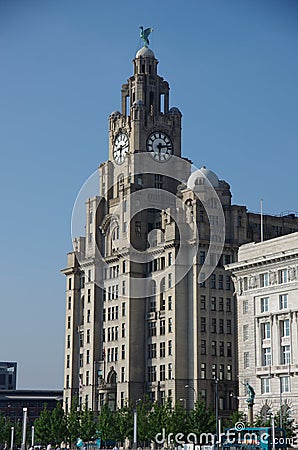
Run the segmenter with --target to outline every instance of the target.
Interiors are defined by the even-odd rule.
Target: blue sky
[[[220,0],[152,1],[48,0],[0,0],[0,44],[1,66],[0,74],[1,216],[2,257],[0,262],[2,283],[1,297],[0,360],[18,361],[18,388],[63,388],[64,317],[65,313],[64,279],[60,272],[66,263],[66,253],[71,250],[70,224],[72,207],[80,187],[101,162],[107,159],[108,115],[120,106],[120,87],[132,73],[132,60],[140,44],[138,27],[142,25],[155,27],[151,39],[151,47],[159,61],[159,74],[169,81],[171,89],[170,106],[178,106],[183,114],[183,155],[191,158],[196,166],[205,165],[231,184],[234,203],[246,205],[250,211],[258,211],[260,198],[264,200],[264,211],[275,215],[287,210],[297,211],[298,77],[298,3],[294,0]]]

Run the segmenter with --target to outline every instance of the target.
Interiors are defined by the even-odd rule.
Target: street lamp
[[[184,398],[180,398],[179,401],[184,403],[183,404],[183,405],[186,410],[186,399]]]
[[[187,388],[191,389],[194,393],[194,403],[198,402],[197,401],[197,394],[196,390],[192,385],[191,387],[188,383],[187,385],[186,383],[185,388]]]
[[[219,379],[217,378],[214,379],[215,383],[215,405],[216,423],[216,449],[218,449],[219,430],[219,407],[218,402],[219,404],[218,391],[218,385]]]
[[[133,448],[136,449],[137,447],[137,405],[141,400],[142,399],[138,399],[137,401],[136,399],[136,405],[133,414],[133,420],[134,418],[133,425],[134,423],[133,430]]]
[[[26,433],[27,415],[27,408],[23,408],[23,426],[22,437],[22,441],[21,450],[25,450],[26,446]]]
[[[14,427],[11,427],[11,450],[13,450],[14,440]]]

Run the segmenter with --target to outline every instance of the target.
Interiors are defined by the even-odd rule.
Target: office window
[[[288,281],[288,271],[287,269],[283,269],[278,271],[278,281],[281,285],[283,283],[287,283]]]
[[[120,406],[122,409],[125,405],[125,402],[124,397],[125,393],[123,392],[121,392],[120,395]]]
[[[80,353],[79,360],[79,365],[82,369],[83,365],[83,353]]]
[[[121,377],[120,375],[121,382],[125,382],[125,367],[121,367]]]
[[[279,378],[281,379],[280,380],[281,392],[282,393],[290,392],[290,377],[288,376],[283,376]]]
[[[232,332],[232,325],[231,320],[227,320],[227,334],[231,334]]]
[[[219,366],[219,380],[223,380],[224,378],[224,366],[225,365],[221,364]]]
[[[86,343],[90,343],[90,329],[87,329],[86,334]]]
[[[269,297],[265,297],[260,299],[260,307],[261,313],[266,312],[270,311],[269,310]]]
[[[70,368],[70,355],[67,355],[66,366],[66,368]]]
[[[227,356],[230,357],[232,356],[232,344],[231,342],[227,342]]]
[[[87,387],[90,383],[90,372],[88,371],[86,371],[86,385]]]
[[[247,341],[249,337],[249,326],[250,325],[246,324],[244,325],[243,326],[243,341]]]
[[[173,331],[173,321],[171,317],[169,318],[168,319],[168,331],[169,333]]]
[[[291,360],[290,345],[283,345],[285,346],[281,346],[281,364],[290,364],[291,362]]]
[[[230,276],[226,276],[226,290],[231,290],[231,278]]]
[[[285,319],[287,320],[280,321],[281,335],[282,337],[286,337],[290,336],[290,321],[289,319]]]
[[[288,294],[283,294],[279,296],[279,309],[287,309],[288,307]]]
[[[217,377],[217,366],[216,364],[212,364],[211,369],[211,373],[212,379],[218,378]]]
[[[271,347],[265,347],[267,348],[263,348],[263,366],[267,366],[271,365]]]
[[[204,264],[206,255],[205,251],[200,251],[199,256],[199,264],[202,265]]]
[[[172,310],[172,296],[168,296],[168,310]]]
[[[163,311],[165,310],[166,302],[164,293],[161,293],[160,296],[160,310]]]
[[[248,279],[249,278],[245,277],[243,279],[243,291],[247,291],[248,289]]]
[[[88,289],[87,292],[87,302],[90,303],[91,301],[91,289]]]
[[[70,377],[68,374],[66,377],[66,388],[69,389],[70,385]]]
[[[156,336],[156,322],[149,322],[148,325],[148,331],[149,337]]]
[[[206,332],[206,319],[205,317],[201,317],[201,323],[200,328],[201,332]]]
[[[90,364],[90,350],[87,350],[86,353],[86,364]]]
[[[121,351],[121,359],[125,359],[125,346],[126,345],[122,344]]]
[[[168,255],[168,266],[171,266],[172,264],[172,255],[171,251]]]
[[[221,273],[218,278],[218,288],[222,290],[223,288],[224,290],[224,283],[223,276]]]
[[[148,345],[148,358],[153,359],[151,358],[156,358],[156,343],[151,343],[149,344]]]
[[[122,315],[123,317],[126,316],[126,303],[124,302],[122,302]]]
[[[266,273],[260,274],[260,287],[265,287],[269,286],[269,274],[268,272]]]
[[[72,288],[72,280],[70,277],[68,280],[68,289],[71,290]]]
[[[162,335],[165,335],[165,319],[161,319],[160,322],[160,333],[158,334]]]
[[[91,321],[91,312],[89,308],[87,311],[87,323],[90,323]]]
[[[211,331],[212,333],[216,333],[217,331],[217,329],[216,318],[212,318],[211,321]]]
[[[249,352],[244,352],[244,369],[249,367]]]
[[[261,392],[262,394],[266,394],[270,393],[270,379],[268,378],[261,378]]]
[[[171,288],[172,286],[172,274],[170,274],[172,273],[168,274],[168,288]]]
[[[206,340],[201,340],[201,353],[202,355],[206,355]]]
[[[169,363],[168,366],[168,379],[171,380],[173,379],[173,374],[172,363]]]
[[[126,330],[125,323],[123,323],[121,327],[121,337],[124,338],[125,338],[126,334]]]
[[[205,277],[205,273],[201,272],[200,271],[199,278],[199,285],[201,288],[205,288],[206,286]]]
[[[206,297],[205,295],[201,295],[200,298],[200,308],[201,310],[205,310],[206,308]]]
[[[216,297],[211,297],[211,309],[212,311],[216,311]]]
[[[243,311],[243,314],[248,314],[248,302],[249,301],[245,300],[243,302],[243,309],[242,307]]]
[[[69,317],[71,316],[67,317],[67,328],[70,329],[71,327],[71,317]]]
[[[210,288],[212,289],[216,289],[216,274],[212,274],[210,280]]]
[[[217,354],[217,343],[216,341],[212,341],[211,348],[211,354],[212,356],[216,356]]]
[[[160,365],[160,381],[165,381],[165,365]]]
[[[223,297],[219,297],[218,305],[218,309],[219,311],[223,311],[224,309],[224,301]]]
[[[232,378],[232,367],[231,365],[227,365],[227,380],[231,380]]]
[[[68,310],[72,309],[71,308],[71,302],[72,304],[71,300],[71,297],[68,297]]]
[[[168,343],[168,355],[171,356],[172,354],[172,340],[169,340]]]
[[[225,342],[221,341],[219,343],[219,356],[224,356],[224,343]]]
[[[262,331],[263,339],[270,339],[271,337],[271,324],[270,322],[266,322],[262,324]]]
[[[231,298],[227,298],[226,301],[226,310],[227,312],[231,312]]]
[[[161,359],[163,357],[165,357],[165,342],[161,342],[160,345],[160,355]]]
[[[79,337],[79,343],[80,347],[83,347],[84,343],[84,333],[82,332],[80,332]]]
[[[201,379],[206,379],[206,363],[201,363]]]
[[[224,334],[224,319],[219,319],[219,334]]]

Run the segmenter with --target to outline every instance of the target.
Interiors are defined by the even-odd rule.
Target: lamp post
[[[26,446],[26,433],[27,415],[27,408],[23,408],[23,424],[22,439],[21,450],[25,450]]]
[[[180,398],[179,401],[184,403],[183,404],[183,405],[186,410],[186,399],[184,398]]]
[[[31,428],[31,440],[32,446],[34,449],[34,434],[35,430],[33,425]]]
[[[191,387],[188,383],[187,385],[186,383],[185,388],[191,389],[194,393],[194,405],[197,401],[197,393],[196,389],[192,386]]]
[[[282,402],[282,381],[281,377],[279,377],[280,383],[279,382],[280,386],[280,418],[279,416],[280,422],[280,427],[282,430],[283,426],[283,419]]]
[[[137,447],[137,405],[141,400],[142,399],[138,399],[137,401],[136,399],[136,405],[133,414],[133,433],[133,448],[136,449]]]
[[[14,440],[14,427],[11,427],[11,450],[13,450]]]
[[[219,379],[217,378],[214,379],[215,383],[215,406],[216,424],[216,449],[218,449],[219,430],[219,408],[218,401],[219,403],[218,392],[218,385]]]

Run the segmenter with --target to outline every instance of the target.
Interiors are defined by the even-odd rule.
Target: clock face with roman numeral
[[[156,161],[161,162],[167,161],[173,153],[173,146],[170,138],[163,132],[155,131],[148,136],[147,143],[147,151],[151,153],[151,155]]]
[[[113,152],[114,159],[117,164],[122,164],[124,161],[125,157],[129,150],[129,141],[128,136],[124,133],[119,133],[116,138],[114,143]]]

